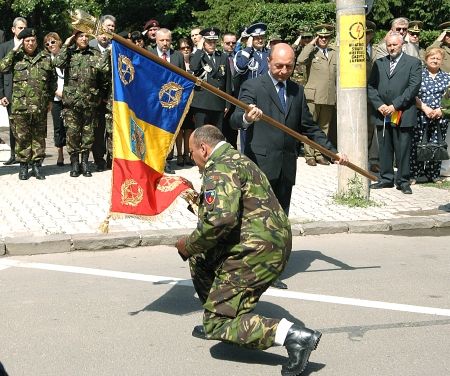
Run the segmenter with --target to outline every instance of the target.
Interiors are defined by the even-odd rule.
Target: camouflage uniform
[[[56,87],[56,80],[55,71],[52,65],[50,56],[44,52],[35,52],[32,57],[26,54],[20,48],[17,52],[10,50],[6,56],[0,62],[0,72],[5,72],[12,69],[13,73],[13,88],[11,112],[10,118],[12,130],[16,141],[15,153],[17,161],[24,163],[32,162],[35,163],[41,163],[45,156],[45,140],[47,132],[47,114],[48,104],[53,94]]]
[[[266,177],[257,166],[246,157],[241,155],[229,144],[225,143],[217,148],[210,157],[205,166],[202,189],[199,198],[198,228],[186,239],[186,251],[193,257],[189,259],[194,286],[205,309],[203,323],[207,339],[215,339],[259,349],[266,349],[274,344],[275,334],[280,320],[263,317],[252,312],[261,295],[282,272],[290,255],[292,238],[289,220],[279,204]]]
[[[104,89],[105,83],[103,77],[110,71],[109,64],[110,56],[109,51],[102,55],[97,51],[89,47],[82,50],[70,48],[64,45],[61,49],[60,53],[54,58],[54,65],[65,70],[65,79],[63,97],[63,101],[64,107],[63,114],[65,125],[67,129],[67,149],[70,154],[91,150],[94,138],[95,111],[100,102],[100,92]]]

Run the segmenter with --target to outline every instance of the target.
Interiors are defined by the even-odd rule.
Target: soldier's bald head
[[[213,125],[204,125],[194,130],[191,136],[192,141],[194,145],[198,146],[203,143],[213,148],[221,141],[225,141],[225,138],[221,131],[217,127]]]

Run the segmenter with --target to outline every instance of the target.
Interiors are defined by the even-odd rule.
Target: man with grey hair
[[[403,52],[405,52],[406,45],[405,44],[405,38],[407,35],[409,24],[409,20],[404,17],[399,17],[391,21],[391,28],[385,37],[392,33],[397,33],[401,35],[403,39]],[[375,51],[374,59],[378,59],[386,56],[389,54],[385,44],[387,43],[381,42],[377,47]]]
[[[5,73],[0,73],[0,105],[1,105],[7,108],[8,115],[10,115],[11,111],[12,94],[13,86],[12,70]],[[21,41],[18,37],[21,31],[27,27],[27,20],[22,17],[16,17],[13,21],[12,31],[14,38],[1,44],[0,45],[0,60],[4,58],[8,52],[21,43]],[[15,157],[15,148],[16,142],[13,133],[11,126],[9,131],[11,152],[10,157],[3,165],[11,165],[17,163]]]
[[[409,181],[410,175],[410,157],[411,141],[414,129],[417,124],[417,112],[415,98],[418,94],[421,83],[421,63],[419,59],[408,55],[402,51],[404,40],[402,34],[396,31],[389,33],[385,39],[388,55],[375,61],[368,82],[368,98],[372,106],[371,121],[376,125],[379,144],[380,170],[380,180],[369,187],[373,189],[392,188],[395,182],[396,188],[406,194],[412,194]],[[393,159],[395,154],[397,173],[394,177]]]

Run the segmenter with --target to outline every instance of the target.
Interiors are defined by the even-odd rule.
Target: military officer
[[[432,45],[432,47],[439,47],[443,49],[445,53],[445,56],[441,66],[441,69],[445,72],[450,73],[450,22],[445,22],[437,27],[443,31]]]
[[[156,48],[156,32],[160,29],[160,25],[158,21],[154,19],[149,19],[144,26],[144,30],[142,34],[145,36],[145,44],[149,50],[152,49]]]
[[[203,38],[199,48],[193,55],[190,62],[190,68],[196,76],[228,94],[232,94],[232,79],[228,55],[216,49],[220,34],[220,30],[211,26],[200,31],[200,34]],[[196,85],[191,107],[194,117],[195,127],[197,128],[205,124],[212,124],[221,129],[225,112],[228,111],[227,103],[222,98]]]
[[[192,157],[202,174],[202,188],[198,200],[198,227],[187,237],[179,239],[176,246],[182,258],[189,261],[193,283],[204,309],[203,325],[195,327],[192,334],[196,337],[222,341],[256,349],[265,349],[278,345],[285,345],[290,359],[282,368],[281,375],[300,375],[306,367],[311,353],[317,346],[321,336],[320,332],[298,326],[285,319],[268,318],[253,312],[257,302],[286,266],[291,250],[292,238],[289,220],[278,202],[266,176],[252,161],[240,154],[229,144],[224,141],[224,137],[218,129],[209,124],[195,130],[190,138],[189,146]]]
[[[420,36],[423,26],[423,22],[419,21],[410,21],[409,23],[407,37],[406,35],[405,40],[409,43],[406,43],[404,52],[409,55],[418,58],[422,61],[424,61],[425,51],[419,46]]]
[[[296,65],[291,79],[296,82],[304,86],[307,81],[307,72],[306,65],[300,64],[297,60],[299,55],[305,46],[311,41],[313,36],[312,32],[307,29],[303,29],[299,31],[299,35],[295,42],[293,43],[292,47],[294,50],[296,58]]]
[[[92,176],[88,163],[89,153],[93,145],[94,137],[95,112],[101,101],[101,92],[107,92],[108,81],[103,78],[108,76],[110,67],[110,54],[108,49],[102,54],[88,46],[88,35],[75,29],[73,35],[66,40],[58,55],[53,60],[55,66],[65,69],[63,100],[64,107],[63,114],[67,131],[67,148],[71,161],[70,177],[76,177],[80,176],[80,165],[79,156],[81,152],[81,173],[86,177]]]
[[[409,20],[404,17],[399,17],[391,20],[391,28],[387,34],[384,40],[380,42],[375,50],[374,59],[375,60],[379,59],[388,55],[389,55],[386,45],[385,41],[386,37],[392,33],[399,33],[404,39],[403,48],[403,52],[405,52],[407,41],[405,40],[409,26]]]
[[[16,142],[15,154],[20,164],[19,175],[20,181],[29,179],[28,167],[30,163],[32,174],[39,180],[45,179],[40,169],[45,155],[45,139],[47,131],[46,125],[48,105],[56,88],[56,75],[49,55],[42,51],[39,52],[37,48],[36,31],[31,28],[25,28],[17,36],[20,42],[0,60],[0,72],[12,71],[12,79],[13,85],[10,121]]]
[[[297,60],[298,63],[306,66],[308,80],[305,86],[305,94],[310,112],[313,116],[313,120],[320,126],[324,133],[328,135],[329,128],[335,112],[336,98],[336,74],[337,50],[329,43],[333,34],[334,29],[333,25],[323,24],[315,26],[316,37],[304,47]],[[315,166],[318,164],[328,165],[329,161],[323,157],[319,151],[315,150],[309,146],[305,144],[305,157],[306,163],[310,166]]]

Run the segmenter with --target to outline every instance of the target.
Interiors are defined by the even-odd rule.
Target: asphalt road
[[[192,327],[201,322],[201,308],[190,283],[188,267],[178,256],[174,248],[161,246],[98,252],[83,252],[4,258],[0,258],[0,359],[10,376],[28,375],[186,375],[190,376],[201,375],[279,375],[287,354],[282,346],[266,351],[253,351],[213,341],[205,341],[191,337]],[[305,322],[306,326],[321,330],[324,334],[317,350],[312,355],[305,375],[359,375],[429,375],[450,375],[450,298],[449,294],[450,234],[410,234],[404,235],[331,235],[294,238],[294,251],[284,275],[289,287],[287,291],[269,289],[259,304],[258,312],[270,316]]]

